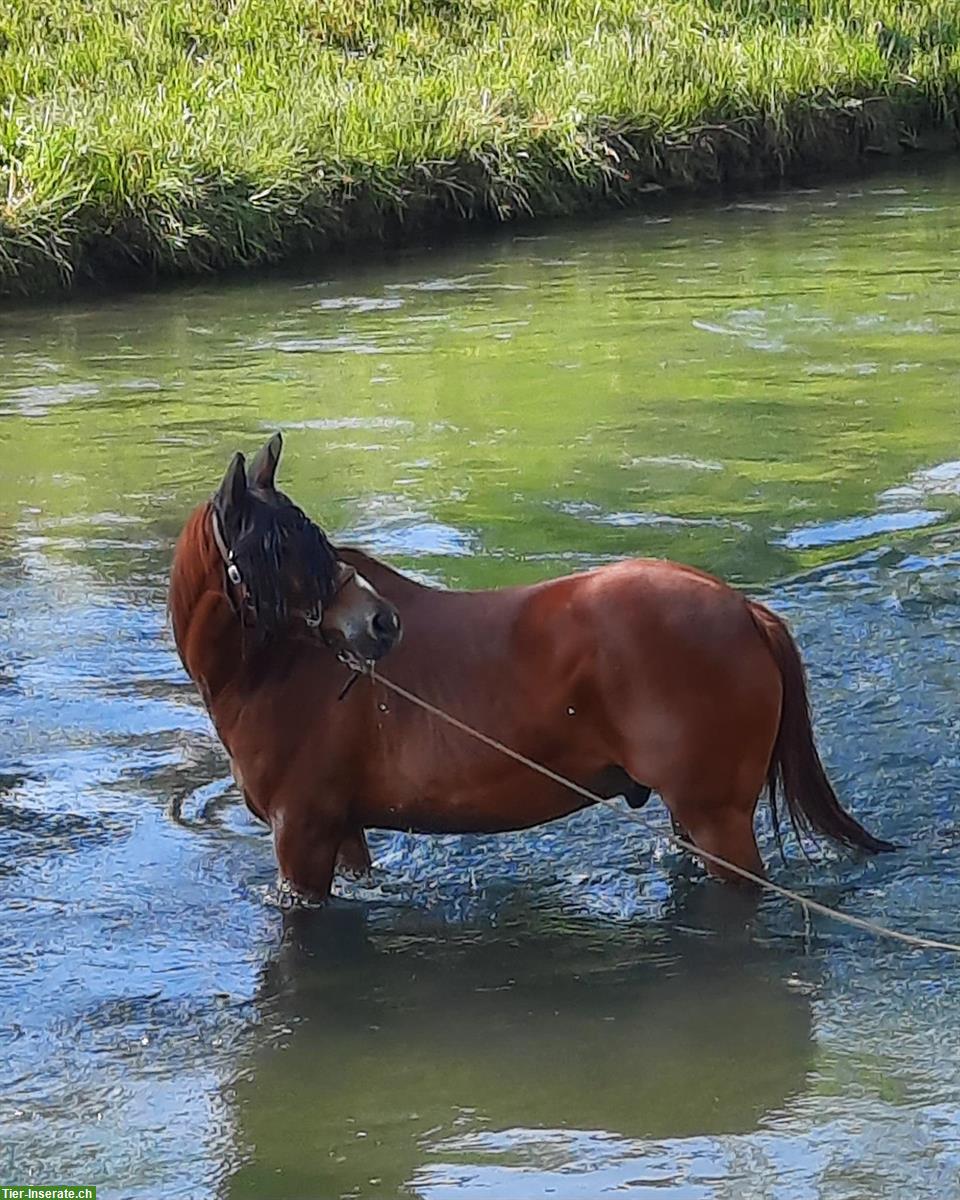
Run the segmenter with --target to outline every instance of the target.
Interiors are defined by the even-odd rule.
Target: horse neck
[[[209,502],[198,507],[188,520],[175,548],[168,603],[176,646],[185,669],[200,689],[208,706],[243,665],[243,626],[224,592],[224,567],[212,533],[212,510]]]

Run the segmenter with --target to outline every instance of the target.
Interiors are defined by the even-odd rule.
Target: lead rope
[[[779,885],[673,834],[668,834],[669,841],[682,849],[730,871],[764,889],[800,905],[808,922],[812,911],[834,920],[916,948],[943,950],[960,955],[960,944],[899,931],[869,920],[849,915]],[[476,729],[385,677],[370,664],[365,673],[391,691],[453,727],[587,800],[591,803],[604,805],[619,816],[650,829],[649,823],[639,815],[616,804],[609,798],[601,796]]]

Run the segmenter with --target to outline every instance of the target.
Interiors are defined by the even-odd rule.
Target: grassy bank
[[[655,189],[757,182],[923,141],[933,133],[955,144],[960,94],[960,0],[317,0],[20,0],[0,11],[0,294],[35,294],[89,279],[149,278],[267,262],[336,246],[418,237],[438,223],[579,212]]]

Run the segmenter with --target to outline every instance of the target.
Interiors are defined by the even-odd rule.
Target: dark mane
[[[298,601],[305,608],[325,605],[334,597],[337,569],[337,557],[333,547],[321,529],[311,521],[301,509],[278,492],[278,503],[254,497],[246,504],[239,532],[231,547],[246,588],[249,601],[256,612],[257,629],[264,638],[285,623],[289,615],[288,596],[291,580],[295,581]]]

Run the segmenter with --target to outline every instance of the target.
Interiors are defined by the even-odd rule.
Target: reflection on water
[[[260,1002],[266,1024],[283,1031],[256,1055],[249,1080],[238,1087],[239,1128],[252,1144],[272,1147],[233,1178],[231,1197],[319,1194],[395,1195],[412,1178],[429,1195],[453,1176],[487,1187],[491,1171],[513,1178],[514,1195],[526,1194],[517,1177],[590,1164],[598,1140],[669,1139],[748,1133],[804,1087],[814,1058],[809,984],[796,973],[810,968],[798,955],[762,949],[748,935],[744,900],[700,887],[662,921],[609,929],[541,914],[530,918],[538,898],[519,888],[497,904],[495,923],[441,926],[411,917],[384,925],[360,906],[330,914],[320,922],[309,912],[289,921],[261,985]],[[580,1146],[564,1131],[581,1129]],[[404,1153],[398,1154],[397,1130],[403,1130]]]
[[[669,850],[658,805],[629,825],[605,809],[521,834],[482,838],[373,835],[374,879],[340,886],[336,910],[285,917],[267,902],[274,868],[268,837],[239,802],[209,725],[175,659],[166,627],[164,582],[173,540],[190,506],[214,486],[231,451],[287,428],[286,484],[335,535],[361,541],[424,579],[473,586],[544,577],[632,553],[670,554],[749,584],[791,619],[810,665],[824,751],[845,799],[870,827],[906,846],[880,863],[777,861],[768,828],[760,843],[778,878],[856,914],[957,939],[960,898],[958,683],[960,676],[960,176],[950,173],[777,196],[774,203],[688,210],[513,237],[317,279],[306,275],[0,315],[0,901],[0,1156],[12,1156],[17,1182],[90,1179],[109,1197],[336,1196],[632,1197],[875,1200],[956,1195],[960,1171],[960,983],[955,963],[816,924],[775,900],[750,914],[733,894],[695,879]]]

